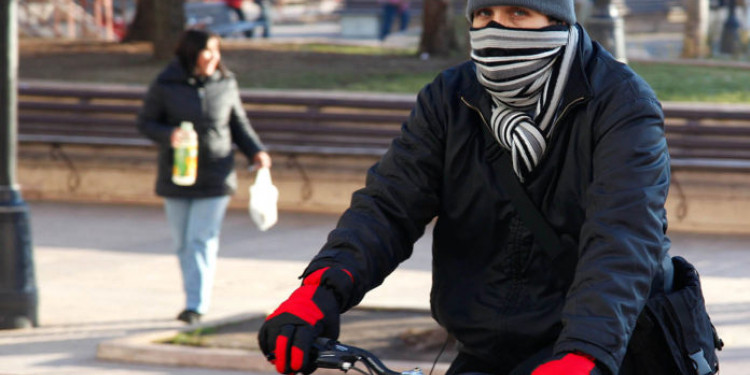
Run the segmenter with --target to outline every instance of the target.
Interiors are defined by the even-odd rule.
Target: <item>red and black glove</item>
[[[594,358],[582,353],[568,353],[558,359],[551,360],[537,367],[530,375],[592,375],[597,374],[595,366]]]
[[[353,288],[353,279],[349,271],[327,267],[309,274],[298,289],[269,316],[261,328],[258,337],[260,348],[279,373],[288,374],[301,372],[307,374],[315,370],[315,365],[310,353],[315,340],[318,336],[337,340],[340,326],[339,321],[341,307]]]

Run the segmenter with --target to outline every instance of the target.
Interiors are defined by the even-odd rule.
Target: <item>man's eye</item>
[[[485,8],[481,8],[483,9],[476,10],[474,14],[475,17],[491,17],[492,15],[492,14],[491,10]]]
[[[513,8],[512,15],[515,17],[526,17],[530,16],[530,14],[527,10],[520,8],[515,8],[514,10]]]

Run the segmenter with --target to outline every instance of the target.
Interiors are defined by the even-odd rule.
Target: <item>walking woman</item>
[[[271,159],[251,125],[242,106],[237,83],[233,75],[221,63],[220,40],[218,36],[202,30],[187,30],[183,34],[175,52],[175,57],[150,85],[138,118],[139,131],[158,144],[159,148],[156,194],[164,197],[166,214],[174,241],[181,269],[186,300],[184,309],[176,318],[189,324],[197,323],[209,307],[219,245],[220,229],[230,197],[236,189],[233,144],[258,167],[271,167]],[[197,175],[194,183],[188,186],[176,185],[172,180],[174,148],[181,134],[180,125],[183,121],[192,123],[198,138]]]

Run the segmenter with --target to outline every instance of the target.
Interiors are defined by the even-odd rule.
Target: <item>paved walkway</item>
[[[165,220],[160,207],[153,207],[44,203],[30,203],[37,280],[40,296],[39,312],[41,328],[0,331],[0,374],[115,374],[120,375],[183,374],[192,375],[215,374],[239,374],[248,372],[131,364],[96,360],[96,348],[99,343],[110,339],[182,327],[174,318],[181,307],[182,298],[176,259],[170,252]],[[225,222],[222,238],[222,246],[212,310],[205,318],[210,321],[251,313],[263,313],[275,307],[298,284],[296,277],[323,242],[327,233],[335,224],[337,216],[281,213],[278,225],[266,233],[257,232],[244,211],[230,211]],[[747,271],[750,264],[750,238],[694,235],[674,233],[674,253],[686,255],[702,272],[709,309],[728,348],[721,353],[724,375],[745,375],[750,364],[750,276]],[[414,257],[408,261],[381,287],[366,298],[366,305],[427,308],[430,277],[429,237],[418,242]]]

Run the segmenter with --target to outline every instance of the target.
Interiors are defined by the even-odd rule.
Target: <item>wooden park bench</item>
[[[247,20],[243,21],[235,19],[235,16],[223,2],[185,2],[184,9],[187,27],[204,28],[222,37],[240,36],[244,36],[247,31],[255,31],[256,28],[261,28],[268,27],[264,20]],[[262,32],[257,34],[253,33],[253,35],[261,35]]]
[[[371,95],[365,94],[254,90],[240,93],[252,125],[271,152],[290,153],[369,155],[381,155],[398,133],[414,102],[413,95]],[[137,132],[136,119],[145,91],[145,87],[116,86],[60,85],[21,83],[19,87],[19,141],[23,143],[80,144],[151,147],[152,142]]]
[[[750,172],[750,106],[744,105],[681,103],[664,103],[665,128],[671,159],[672,168],[676,170],[693,169],[716,171],[745,172]]]
[[[296,154],[363,155],[379,156],[385,152],[393,137],[397,136],[415,101],[414,95],[337,93],[301,91],[246,90],[241,93],[243,102],[254,127],[271,152]],[[19,86],[19,121],[18,138],[21,143],[111,145],[141,147],[153,147],[152,143],[137,132],[136,118],[145,91],[144,87],[118,86],[56,85],[22,82]],[[673,169],[730,172],[750,172],[750,106],[685,103],[664,103],[665,127]]]

